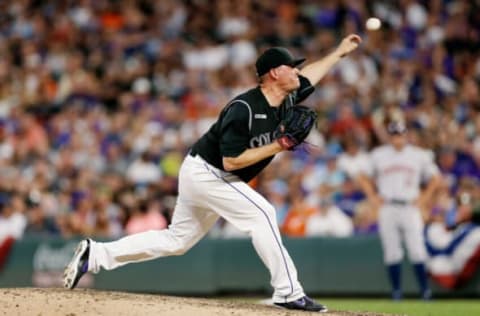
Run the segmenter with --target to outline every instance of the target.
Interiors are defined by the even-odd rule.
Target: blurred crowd
[[[391,120],[403,120],[408,124],[410,142],[432,151],[444,177],[443,185],[425,214],[425,220],[452,223],[459,205],[479,197],[480,165],[480,112],[479,91],[480,69],[480,2],[464,0],[403,0],[397,1],[311,0],[192,0],[188,1],[106,0],[0,1],[0,234],[42,234],[66,237],[80,235],[114,238],[148,229],[160,229],[168,226],[175,203],[179,167],[190,146],[215,120],[219,112],[229,99],[257,84],[254,63],[259,53],[269,46],[286,46],[297,56],[313,61],[332,51],[342,37],[351,33],[361,34],[363,41],[361,47],[340,62],[322,81],[305,103],[319,112],[319,126],[309,137],[309,144],[292,153],[279,154],[264,172],[251,184],[276,206],[281,231],[288,236],[347,236],[377,233],[376,211],[368,205],[351,175],[352,170],[372,148],[386,141],[385,124]],[[240,235],[227,223],[219,222],[211,235],[227,237]],[[383,26],[378,30],[365,30],[364,21],[371,16],[380,18]]]

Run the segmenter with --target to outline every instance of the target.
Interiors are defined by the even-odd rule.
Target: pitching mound
[[[137,315],[176,316],[193,315],[197,316],[228,315],[234,316],[273,315],[291,316],[298,315],[304,316],[318,314],[285,310],[258,304],[251,304],[227,300],[176,297],[159,295],[101,291],[88,289],[77,289],[73,291],[61,289],[14,288],[10,289],[0,289],[0,315],[16,315],[55,316],[59,315],[66,316],[107,315],[126,315],[130,316]],[[360,314],[341,311],[332,311],[325,315],[333,315],[352,316]],[[375,314],[367,314],[370,316]]]

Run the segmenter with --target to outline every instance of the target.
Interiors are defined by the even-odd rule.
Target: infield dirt
[[[72,291],[56,288],[2,288],[0,292],[0,315],[66,316],[85,316],[90,315],[119,316],[124,315],[187,316],[191,315],[198,316],[226,315],[233,316],[274,315],[293,316],[320,315],[317,313],[285,310],[253,303],[239,302],[235,300],[207,298],[193,298],[148,294],[141,294],[121,292],[103,291],[88,289],[76,289]],[[370,316],[384,314],[370,313],[363,313],[344,311],[332,311],[322,315],[337,315],[346,316],[361,315]]]

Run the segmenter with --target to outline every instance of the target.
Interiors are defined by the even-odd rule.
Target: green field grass
[[[318,301],[328,306],[329,310],[357,312],[369,312],[386,313],[399,315],[420,316],[480,316],[480,300],[473,299],[469,300],[451,299],[439,299],[426,302],[420,300],[406,299],[399,302],[383,299],[347,299],[339,298],[332,299],[318,298]]]

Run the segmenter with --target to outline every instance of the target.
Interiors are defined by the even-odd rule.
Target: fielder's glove
[[[274,139],[280,144],[283,149],[288,150],[294,150],[297,145],[301,144],[308,135],[317,121],[317,115],[315,111],[303,105],[297,105],[291,107],[288,109],[284,118],[277,127],[273,134]]]

